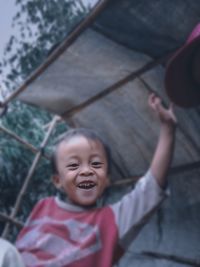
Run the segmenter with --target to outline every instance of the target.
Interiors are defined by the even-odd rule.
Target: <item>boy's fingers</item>
[[[163,103],[160,97],[155,94],[156,93],[151,93],[149,96],[148,101],[149,105],[160,118],[162,120],[170,120],[174,121],[175,124],[177,124],[177,119],[174,113],[174,104],[171,102],[170,102],[168,107],[164,104]]]
[[[162,102],[161,104],[161,99],[159,97],[155,97],[154,102],[154,106],[156,111],[161,112],[163,109]]]
[[[161,105],[161,101],[160,97],[158,97],[155,93],[151,93],[149,96],[148,101],[149,105],[155,110]]]
[[[174,103],[170,102],[169,111],[170,109],[171,116],[175,123],[177,123],[177,119],[175,114],[174,111]]]
[[[154,96],[154,95],[155,94],[151,93],[148,98],[148,104],[151,106],[153,102]]]

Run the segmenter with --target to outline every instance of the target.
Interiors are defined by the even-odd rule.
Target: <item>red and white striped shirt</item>
[[[115,256],[121,256],[122,249],[125,250],[130,244],[138,233],[141,228],[147,221],[151,214],[155,211],[166,195],[164,191],[159,187],[155,179],[149,171],[137,184],[133,190],[116,203],[102,208],[96,208],[90,209],[63,202],[57,198],[51,197],[41,200],[34,208],[25,226],[19,234],[16,245],[22,256],[27,267],[112,267]]]

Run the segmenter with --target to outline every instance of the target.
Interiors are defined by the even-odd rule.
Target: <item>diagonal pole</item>
[[[25,146],[34,153],[38,153],[36,152],[40,151],[31,144],[19,137],[18,135],[6,128],[1,125],[0,126],[0,131],[1,131],[8,135],[20,143]],[[50,158],[46,155],[44,155],[42,156],[49,160]]]
[[[10,217],[11,221],[15,217],[20,207],[21,202],[30,182],[33,175],[35,171],[37,165],[42,155],[43,149],[46,145],[51,134],[55,126],[58,119],[58,116],[55,116],[52,121],[47,133],[41,145],[41,148],[37,153],[35,157],[27,175],[25,179],[24,183],[16,200],[16,202],[9,217]],[[2,235],[3,238],[6,238],[8,234],[10,226],[10,223],[8,222],[5,227],[3,232]]]

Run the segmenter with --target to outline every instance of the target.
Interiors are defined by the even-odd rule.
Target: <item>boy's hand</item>
[[[174,113],[173,109],[173,105],[171,102],[169,108],[165,108],[162,104],[161,98],[156,95],[157,94],[151,93],[148,100],[149,105],[156,114],[162,123],[168,126],[175,127],[177,123],[177,119]]]

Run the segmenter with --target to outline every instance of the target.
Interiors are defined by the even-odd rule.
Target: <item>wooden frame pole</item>
[[[16,200],[16,202],[10,215],[10,219],[13,220],[17,213],[19,209],[21,202],[29,184],[33,175],[37,165],[42,155],[42,150],[46,145],[51,134],[57,122],[58,118],[56,115],[53,120],[43,141],[41,145],[41,150],[38,151],[34,159],[32,164],[26,177],[23,185]],[[3,238],[6,238],[7,234],[8,234],[9,230],[10,223],[8,222],[5,227],[3,232],[2,235]]]

